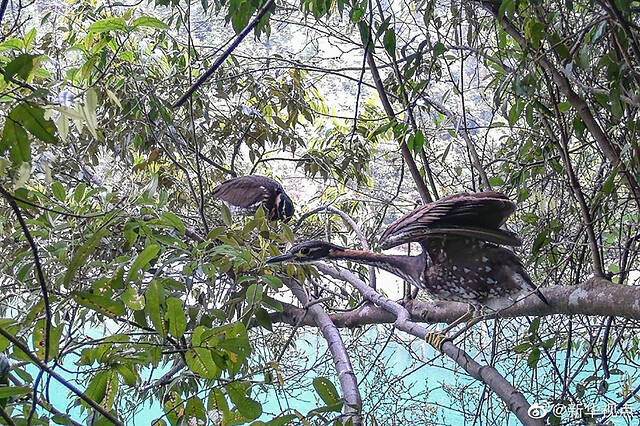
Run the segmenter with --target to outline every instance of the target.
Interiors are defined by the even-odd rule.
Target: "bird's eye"
[[[302,250],[301,248],[301,253],[304,255],[308,255],[310,252],[311,251],[307,248],[303,248]]]

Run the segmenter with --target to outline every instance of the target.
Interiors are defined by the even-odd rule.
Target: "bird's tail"
[[[523,270],[520,273],[529,286],[535,291],[535,293],[540,300],[545,304],[549,306],[550,306],[550,304],[546,297],[545,297],[539,289],[532,281],[529,275]]]

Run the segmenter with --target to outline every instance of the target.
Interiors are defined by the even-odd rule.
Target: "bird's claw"
[[[445,341],[450,341],[451,339],[441,332],[427,332],[425,336],[425,341],[435,348],[438,351],[442,353],[442,346]]]

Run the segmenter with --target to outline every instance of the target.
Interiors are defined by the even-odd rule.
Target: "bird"
[[[521,241],[516,234],[499,228],[515,210],[515,204],[503,194],[491,191],[475,193],[460,193],[423,205],[392,223],[381,236],[380,247],[386,249],[407,243],[418,242],[423,250],[421,254],[413,256],[383,254],[365,250],[354,250],[323,241],[306,241],[294,246],[286,253],[266,260],[267,264],[290,261],[301,263],[326,259],[349,260],[382,268],[404,279],[411,284],[424,290],[434,299],[467,303],[471,309],[439,333],[431,333],[428,340],[440,351],[445,333],[459,323],[473,318],[477,319],[484,308],[495,311],[505,308],[528,293],[534,293],[546,304],[550,304],[533,283],[520,259],[511,251],[496,244],[515,246],[521,245]]]
[[[281,184],[273,179],[267,177],[255,175],[249,175],[230,179],[220,184],[213,190],[212,195],[217,198],[222,200],[229,205],[234,213],[246,215],[255,213],[260,205],[264,206],[267,212],[269,220],[283,220],[286,222],[294,215],[294,206],[292,200],[285,192]]]

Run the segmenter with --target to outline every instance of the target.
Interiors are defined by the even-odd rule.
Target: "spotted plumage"
[[[420,287],[436,299],[469,303],[479,310],[483,306],[496,310],[506,307],[525,295],[534,291],[543,302],[548,303],[532,282],[519,258],[509,250],[474,238],[444,235],[440,237],[423,240],[422,244],[429,257],[430,262],[426,262],[422,281]]]
[[[254,214],[260,205],[263,205],[267,212],[269,220],[283,220],[288,221],[294,213],[294,207],[292,201],[285,192],[282,186],[275,180],[263,176],[249,175],[228,180],[217,186],[213,191],[213,196],[222,200],[230,206],[236,214]]]

